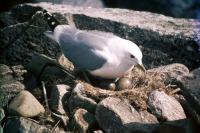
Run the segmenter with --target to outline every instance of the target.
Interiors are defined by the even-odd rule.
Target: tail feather
[[[55,28],[59,25],[61,24],[53,17],[53,16],[49,14],[47,10],[43,10],[44,17],[52,31],[54,31]]]

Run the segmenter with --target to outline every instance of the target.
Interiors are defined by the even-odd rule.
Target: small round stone
[[[121,78],[120,78],[117,83],[117,89],[119,90],[130,89],[132,86],[132,82],[129,78],[125,77]]]

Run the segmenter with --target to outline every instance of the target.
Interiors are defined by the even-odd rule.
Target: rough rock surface
[[[52,89],[51,93],[50,102],[50,108],[54,111],[59,114],[64,115],[65,113],[64,107],[66,106],[66,100],[69,98],[70,94],[70,86],[65,85],[63,84],[59,84],[61,85],[57,85]]]
[[[164,65],[176,62],[182,63],[191,69],[199,67],[199,55],[197,51],[198,47],[198,31],[194,30],[196,26],[199,22],[195,20],[177,19],[156,14],[145,12],[132,11],[123,9],[101,9],[82,7],[78,7],[58,5],[47,3],[39,3],[37,4],[32,4],[17,6],[3,16],[12,16],[13,22],[25,22],[20,24],[6,27],[1,30],[3,38],[1,40],[6,44],[5,48],[9,46],[9,48],[6,53],[4,53],[6,61],[16,63],[16,61],[24,63],[29,61],[34,52],[43,53],[54,58],[59,51],[58,46],[47,38],[42,33],[49,28],[47,28],[47,24],[45,23],[41,14],[36,14],[31,18],[35,10],[40,10],[39,6],[47,9],[50,13],[54,13],[61,23],[67,23],[74,25],[79,29],[92,30],[97,30],[111,32],[122,37],[133,41],[142,48],[144,55],[144,63],[148,69],[157,66]],[[15,32],[16,34],[11,36],[10,33]],[[10,24],[7,22],[2,20],[6,24]],[[14,57],[9,56],[14,54]],[[25,10],[31,11],[29,13]],[[24,49],[28,46],[28,48]]]
[[[154,0],[133,0],[135,1],[129,0],[123,0],[125,1],[117,0],[104,0],[106,5],[113,7],[123,8],[127,8],[135,10],[146,11],[154,12],[164,14],[168,16],[179,17],[184,17],[188,18],[192,17],[196,17],[196,9],[198,9],[199,2],[195,0],[175,0],[177,1],[171,0],[158,0],[160,1]],[[193,6],[195,5],[196,7]]]
[[[64,129],[68,128],[67,127],[68,122],[69,124],[69,118],[66,114],[64,115],[57,114],[53,112],[52,113],[52,118],[56,120],[56,121],[60,121],[60,122]]]
[[[5,116],[5,114],[3,109],[1,107],[0,109],[0,125],[2,120]],[[1,125],[0,126],[0,133],[3,133],[3,129]]]
[[[35,0],[38,2],[51,2],[55,4],[63,4],[75,6],[83,6],[87,7],[100,8],[104,7],[104,2],[101,0]]]
[[[141,111],[139,112],[142,119],[143,123],[158,124],[159,123],[156,117],[152,114],[146,111]]]
[[[143,121],[142,120],[139,113],[125,100],[117,99],[119,98],[108,97],[100,102],[97,107],[95,115],[96,117],[96,119],[100,127],[105,131],[109,133],[112,132],[119,133],[127,131],[125,132],[127,132],[131,131],[128,129],[131,127],[135,127],[131,129],[134,129],[136,131],[140,129],[141,130],[145,127],[143,127],[139,124]],[[134,123],[131,125],[129,124]]]
[[[186,117],[185,113],[182,107],[178,101],[173,97],[169,96],[162,91],[163,92],[160,92],[156,90],[157,91],[154,91],[149,94],[148,103],[149,108],[152,112],[154,114],[160,119],[163,120],[172,121],[181,119],[185,119]]]
[[[0,125],[0,133],[3,133],[3,129]]]
[[[8,107],[8,112],[12,115],[17,115],[27,117],[34,117],[40,114],[40,113],[44,113],[45,109],[44,108],[30,92],[26,91],[21,91],[11,102]]]
[[[197,112],[193,107],[192,104],[189,103],[184,97],[185,96],[180,95],[182,96],[176,96],[176,98],[181,104],[184,110],[187,115],[187,116],[191,116],[199,125],[200,123],[200,114],[198,113]]]
[[[20,118],[12,118],[8,119],[8,122],[6,124],[4,129],[5,133],[48,133],[51,131],[44,126],[38,124],[32,121],[22,117],[18,117]]]
[[[4,110],[1,108],[0,109],[0,123],[1,121],[5,116]]]
[[[84,92],[84,88],[82,84],[77,84],[73,90],[71,96],[70,95],[68,106],[71,113],[72,111],[73,113],[74,109],[78,108],[82,108],[88,110],[90,112],[95,112],[95,111],[97,104],[94,100],[85,96]]]
[[[22,76],[23,74],[21,73],[25,73],[23,72],[18,72],[18,73],[16,72],[21,70],[13,67],[14,69],[12,70],[7,66],[3,64],[0,64],[0,107],[3,107],[7,105],[9,101],[10,100],[17,94],[21,91],[25,89],[25,86],[20,82],[16,80],[22,80],[21,74]],[[17,75],[15,76],[13,75]],[[17,76],[18,75],[18,78]]]
[[[172,63],[174,64],[167,65],[152,69],[148,70],[149,73],[154,72],[152,73],[164,74],[166,78],[168,75],[168,78],[172,80],[174,79],[176,80],[181,77],[189,74],[189,70],[185,65],[178,63]]]
[[[200,81],[199,83],[200,79],[200,68],[199,68],[197,69],[196,69],[189,74],[180,78],[179,77],[179,81],[182,83],[182,87],[181,87],[183,91],[183,93],[188,102],[198,113],[199,115],[200,113]]]
[[[184,119],[182,120],[170,121],[162,123],[157,130],[158,133],[197,133],[197,125],[190,119]]]
[[[74,122],[75,125],[74,125],[80,133],[86,133],[90,131],[91,127],[93,127],[95,123],[95,116],[87,111],[88,110],[83,109],[79,108],[81,109],[77,109],[74,114],[73,118]]]

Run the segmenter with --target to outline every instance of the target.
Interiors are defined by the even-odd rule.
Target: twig
[[[177,85],[168,84],[166,87],[166,88],[173,87],[177,87]]]
[[[42,81],[42,85],[44,97],[46,106],[46,111],[49,112],[49,106],[47,96],[45,85],[44,81]]]
[[[178,88],[174,90],[170,93],[174,94],[182,90],[179,88]]]
[[[51,131],[51,133],[53,133],[60,122],[60,120],[58,120],[58,121],[54,126]]]

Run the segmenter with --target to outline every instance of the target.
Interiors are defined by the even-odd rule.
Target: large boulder
[[[118,98],[108,97],[100,102],[97,107],[95,115],[96,115],[96,119],[99,125],[102,129],[108,133],[120,133],[124,132],[129,133],[133,132],[144,133],[149,133],[153,131],[155,127],[155,121],[147,120],[145,120],[141,117],[145,117],[137,111],[129,104],[127,100],[123,100]]]
[[[189,73],[189,74],[179,78],[180,84],[181,82],[181,86],[183,93],[183,94],[187,100],[190,105],[198,112],[199,115],[200,113],[200,81],[199,83],[200,79],[200,68],[199,68]]]
[[[174,97],[170,96],[169,96],[162,91],[160,92],[156,90],[157,91],[154,91],[149,94],[148,103],[149,108],[152,112],[154,114],[160,119],[163,120],[172,121],[176,120],[185,119],[186,117],[185,113],[181,105]]]
[[[13,118],[8,119],[8,120],[4,128],[5,133],[27,133],[25,132],[34,133],[49,133],[50,131],[51,130],[47,129],[48,128],[42,125],[40,125],[28,119],[22,117],[16,118],[18,117],[15,117]]]

